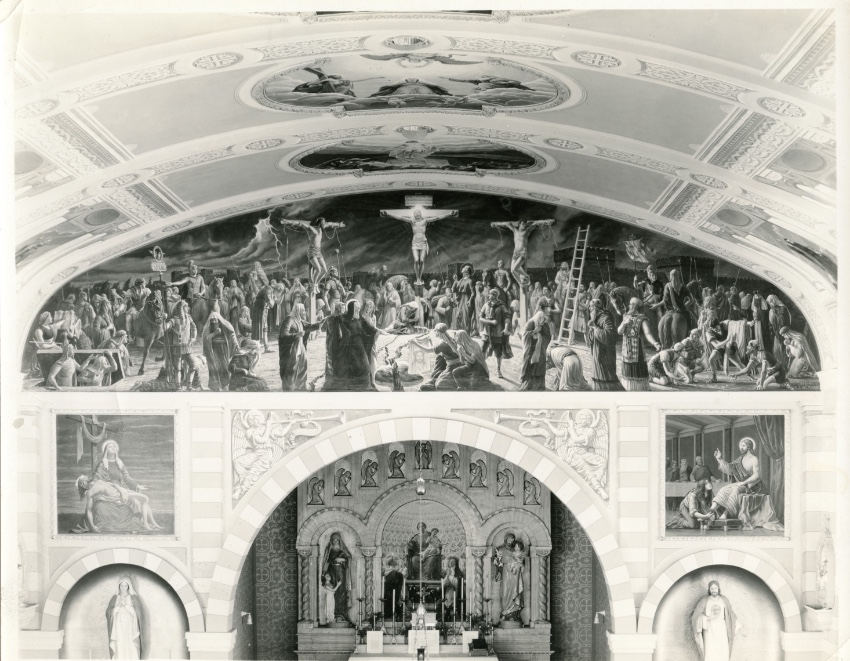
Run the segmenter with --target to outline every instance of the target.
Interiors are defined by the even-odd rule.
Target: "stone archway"
[[[147,551],[130,548],[110,548],[86,555],[69,566],[56,579],[48,592],[43,611],[41,631],[57,631],[59,627],[59,619],[63,604],[70,591],[83,576],[99,568],[115,564],[124,564],[135,565],[158,575],[174,589],[183,604],[188,620],[190,632],[195,633],[205,631],[204,617],[200,601],[191,584],[176,567],[164,558]]]
[[[638,621],[638,634],[652,634],[656,612],[664,596],[676,582],[685,575],[699,568],[715,565],[728,565],[741,568],[760,578],[771,590],[779,603],[784,620],[784,632],[789,633],[797,633],[802,631],[802,622],[799,604],[787,576],[782,570],[775,568],[770,560],[740,550],[722,549],[713,549],[699,552],[676,560],[661,573],[650,588],[641,606]]]
[[[635,633],[634,600],[628,569],[617,541],[608,509],[582,478],[541,445],[508,429],[467,416],[423,417],[384,415],[361,419],[317,437],[286,457],[264,476],[253,492],[246,496],[236,508],[213,574],[207,612],[208,631],[229,631],[234,598],[241,568],[258,532],[277,505],[311,473],[347,455],[373,446],[425,438],[436,441],[462,444],[502,456],[536,477],[572,511],[587,533],[604,573],[610,597],[612,616],[611,623],[614,633]]]

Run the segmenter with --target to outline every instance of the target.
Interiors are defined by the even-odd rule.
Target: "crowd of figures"
[[[550,283],[533,282],[499,259],[495,267],[476,271],[468,263],[456,274],[415,285],[404,275],[389,275],[386,266],[371,271],[355,285],[318,257],[308,279],[269,278],[258,261],[241,280],[216,277],[206,283],[194,262],[189,263],[187,276],[170,283],[139,278],[125,289],[107,284],[75,290],[39,317],[29,347],[52,358],[48,363],[33,356],[31,366],[50,388],[109,385],[116,370],[127,374],[131,366],[128,342],[143,347],[138,374],[143,374],[152,347],[163,363],[156,379],[135,385],[140,390],[198,389],[264,392],[271,385],[255,372],[262,353],[275,353],[269,338],[276,333],[282,391],[313,390],[322,379],[321,390],[377,390],[376,378],[396,390],[417,382],[420,390],[499,390],[503,360],[514,360],[511,338],[522,345],[519,390],[546,390],[547,369],[555,367],[554,390],[647,390],[651,385],[673,387],[700,382],[716,382],[719,370],[731,378],[750,377],[757,388],[788,387],[788,379],[814,378],[820,366],[799,318],[795,320],[778,296],[704,287],[698,278],[684,284],[680,270],[672,269],[665,283],[651,265],[629,288],[612,282],[581,284],[566,316],[566,327],[588,347],[592,364],[590,383],[585,379],[581,357],[560,339],[569,283],[569,264],[563,263]],[[324,370],[308,384],[307,342],[325,341]],[[402,350],[380,352],[379,335],[409,335],[407,361],[401,360]],[[520,324],[520,286],[524,286],[528,320]],[[199,361],[206,365],[208,382],[201,384]],[[74,356],[80,349],[89,351],[82,365]],[[487,362],[495,356],[495,375]]]

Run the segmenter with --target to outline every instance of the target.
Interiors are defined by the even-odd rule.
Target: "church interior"
[[[838,440],[847,389],[838,264],[847,232],[838,226],[840,33],[848,18],[840,9],[779,3],[771,9],[481,9],[462,11],[288,11],[182,8],[101,11],[23,0],[4,23],[11,46],[9,146],[14,153],[6,308],[3,318],[3,593],[3,656],[26,659],[456,659],[480,655],[514,661],[830,661],[847,645],[845,475],[847,449]]]

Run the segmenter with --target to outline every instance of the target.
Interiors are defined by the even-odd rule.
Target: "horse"
[[[161,299],[155,295],[151,295],[147,299],[142,310],[134,320],[134,332],[136,337],[143,339],[143,355],[140,362],[139,376],[144,374],[146,360],[151,347],[155,341],[161,339],[164,333],[164,320],[163,305]]]
[[[205,296],[195,298],[190,304],[190,314],[195,324],[198,329],[199,335],[205,324],[216,303],[219,302],[219,307],[224,297],[224,289],[223,278],[219,277],[214,277],[212,281],[208,285]]]
[[[663,315],[659,321],[658,325],[659,341],[664,349],[668,349],[687,338],[689,333],[689,329],[688,314],[671,310]]]

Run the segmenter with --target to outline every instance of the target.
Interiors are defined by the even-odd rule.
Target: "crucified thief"
[[[528,238],[531,232],[538,226],[551,226],[554,222],[553,218],[544,220],[526,221],[492,222],[490,226],[498,229],[503,227],[511,230],[514,237],[514,250],[511,263],[511,271],[514,278],[522,289],[526,290],[530,284],[530,279],[526,271],[526,267],[528,251]]]
[[[381,210],[381,217],[390,217],[410,224],[413,230],[412,251],[416,280],[415,285],[424,285],[422,278],[424,270],[424,262],[429,250],[428,242],[425,233],[428,224],[447,217],[455,217],[459,214],[457,210],[450,210],[411,208],[413,209]]]
[[[308,251],[307,255],[310,271],[310,276],[313,294],[318,292],[318,285],[322,278],[328,277],[329,272],[321,251],[322,240],[324,236],[323,231],[327,228],[345,228],[344,222],[331,222],[322,217],[318,217],[312,221],[306,221],[283,219],[281,210],[277,209],[270,216],[270,223],[278,223],[283,226],[295,227],[306,231],[308,235]]]

